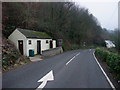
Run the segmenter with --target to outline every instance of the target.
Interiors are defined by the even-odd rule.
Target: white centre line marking
[[[70,59],[66,64],[67,65],[74,59],[81,53],[79,53],[77,54]]]

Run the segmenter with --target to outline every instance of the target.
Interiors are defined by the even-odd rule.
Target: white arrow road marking
[[[66,64],[67,65],[74,59],[76,59],[74,58],[80,54],[79,52],[78,54],[77,54],[70,59]]]
[[[39,80],[38,81],[38,82],[42,82],[42,84],[37,88],[44,88],[47,83],[47,81],[53,81],[54,80],[53,71],[52,70],[43,77]]]
[[[42,88],[40,89],[44,88],[44,87],[47,83],[47,81],[43,81],[42,84],[37,88]]]

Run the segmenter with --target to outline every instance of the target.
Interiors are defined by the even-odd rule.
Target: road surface
[[[66,52],[62,54],[45,59],[41,61],[32,63],[33,64],[26,65],[17,69],[13,70],[3,74],[3,88],[32,88],[37,89],[37,88],[42,86],[43,83],[43,88],[111,88],[111,87],[106,78],[102,72],[95,59],[93,55],[94,50],[92,49],[87,49],[85,50],[77,50]],[[41,81],[42,82],[37,82],[47,74],[53,74],[52,80],[53,79],[55,80],[48,81],[44,83]],[[49,71],[53,70],[52,71],[52,72]],[[49,78],[49,75],[48,76]]]

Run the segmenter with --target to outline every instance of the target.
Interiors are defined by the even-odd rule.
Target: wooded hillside
[[[20,2],[13,2],[5,3],[5,2],[2,4],[3,8],[2,14],[3,18],[2,23],[3,31],[3,35],[6,37],[8,37],[15,28],[31,29],[34,30],[38,31],[45,32],[55,39],[63,39],[64,45],[63,43],[64,48],[72,48],[75,46],[82,46],[84,43],[84,41],[86,45],[103,45],[104,39],[109,39],[110,37],[105,34],[105,30],[101,28],[100,24],[99,23],[95,17],[88,11],[89,10],[81,7],[81,9],[72,2],[41,2],[37,3],[25,2],[24,3]]]

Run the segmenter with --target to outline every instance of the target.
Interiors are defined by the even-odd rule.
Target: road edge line
[[[116,90],[115,87],[112,82],[111,82],[109,78],[100,64],[95,56],[95,52],[94,50],[93,55],[96,61],[102,72],[106,78],[113,90]]]

